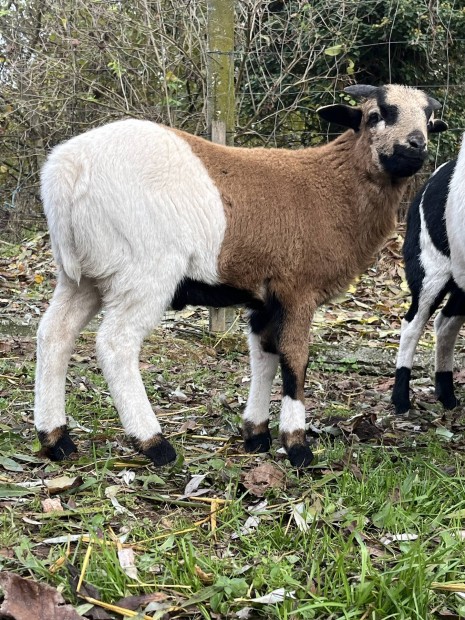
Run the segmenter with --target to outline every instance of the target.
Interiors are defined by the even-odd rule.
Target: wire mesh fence
[[[89,128],[123,117],[147,118],[206,136],[206,68],[209,55],[217,52],[206,47],[207,0],[18,0],[0,0],[0,230],[5,234],[42,224],[38,187],[40,167],[50,147]],[[320,144],[332,138],[335,130],[322,124],[315,113],[316,107],[341,99],[344,86],[355,81],[373,83],[400,82],[423,88],[444,103],[443,113],[452,130],[433,142],[429,168],[414,182],[419,183],[437,164],[453,156],[464,127],[465,71],[463,60],[465,49],[465,14],[459,2],[412,0],[364,0],[360,1],[330,0],[236,0],[236,48],[229,53],[234,58],[235,144],[298,148]]]

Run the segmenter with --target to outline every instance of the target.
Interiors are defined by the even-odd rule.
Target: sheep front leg
[[[283,323],[279,331],[279,349],[283,386],[283,393],[280,421],[280,433],[281,441],[293,466],[299,468],[309,466],[314,458],[306,438],[305,429],[305,411],[304,386],[306,370],[308,363],[308,335],[313,311],[310,306],[302,306],[286,308],[283,317]]]
[[[251,318],[251,330],[248,337],[251,371],[251,382],[249,395],[243,418],[243,429],[244,447],[247,452],[266,452],[270,450],[272,440],[268,425],[270,400],[272,385],[277,370],[279,359],[275,349],[267,350],[266,342],[260,334],[261,330]]]

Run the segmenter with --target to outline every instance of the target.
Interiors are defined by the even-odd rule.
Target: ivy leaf
[[[334,57],[342,53],[343,49],[343,45],[340,44],[326,48],[324,52],[326,55]]]

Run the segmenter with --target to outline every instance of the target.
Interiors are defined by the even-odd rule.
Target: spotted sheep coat
[[[409,390],[414,354],[420,338],[428,321],[447,296],[447,302],[438,314],[434,323],[436,337],[435,360],[435,391],[438,399],[446,409],[452,409],[458,404],[453,385],[454,346],[461,327],[465,320],[465,245],[462,240],[465,227],[465,142],[464,138],[458,159],[447,162],[438,168],[420,190],[409,208],[403,252],[404,256],[406,277],[411,293],[411,304],[402,322],[401,333],[392,400],[397,414],[406,413],[411,407]]]
[[[124,428],[137,448],[159,466],[175,459],[175,451],[165,437],[148,400],[139,372],[138,357],[143,338],[155,327],[168,307],[180,308],[187,304],[226,305],[241,303],[249,306],[251,385],[242,423],[246,451],[268,451],[272,443],[268,426],[271,384],[280,363],[283,383],[279,436],[294,467],[309,465],[313,457],[305,435],[304,381],[308,359],[308,332],[315,309],[346,289],[351,280],[366,268],[395,223],[396,212],[409,177],[418,171],[426,158],[428,133],[445,130],[446,125],[432,114],[441,105],[420,90],[396,85],[377,87],[358,85],[345,90],[364,101],[360,106],[332,105],[319,109],[320,117],[350,128],[328,145],[298,150],[225,147],[168,127],[141,120],[119,121],[82,134],[53,149],[42,171],[42,196],[58,271],[57,288],[38,329],[35,423],[44,451],[53,459],[62,459],[77,449],[66,428],[65,401],[66,370],[76,336],[99,309],[105,310],[97,336],[97,355]]]

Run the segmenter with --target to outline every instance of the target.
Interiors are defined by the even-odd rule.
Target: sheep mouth
[[[384,170],[393,177],[409,177],[415,174],[421,169],[426,159],[427,155],[426,149],[411,148],[403,145],[396,145],[391,155],[380,154],[380,162]]]

